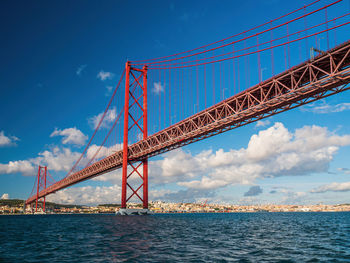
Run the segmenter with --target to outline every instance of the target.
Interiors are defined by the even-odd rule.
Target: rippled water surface
[[[0,216],[0,262],[156,262],[226,262],[230,261],[247,262],[350,262],[350,212],[342,213],[245,213],[223,214],[171,214],[147,216],[83,215],[44,215]]]

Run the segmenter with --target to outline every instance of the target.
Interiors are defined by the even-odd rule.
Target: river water
[[[147,216],[85,215],[34,215],[0,216],[0,262],[159,262],[350,262],[350,212],[341,212],[337,213],[259,213],[205,214],[163,214]]]

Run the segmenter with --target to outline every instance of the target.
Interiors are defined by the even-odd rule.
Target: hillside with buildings
[[[329,205],[325,204],[309,205],[279,205],[275,204],[259,205],[241,205],[194,203],[171,203],[159,201],[149,202],[149,208],[156,213],[226,213],[249,212],[341,212],[350,211],[350,204],[343,204]],[[48,202],[46,204],[46,213],[50,214],[75,213],[114,213],[119,210],[121,204],[100,204],[96,206],[77,205],[67,204],[59,204]],[[24,200],[16,199],[10,199],[6,200],[0,200],[0,214],[23,214]],[[35,205],[33,209],[28,208],[24,211],[27,215],[35,212]],[[140,204],[130,203],[128,208],[140,208]],[[37,211],[42,212],[41,204],[39,202]]]

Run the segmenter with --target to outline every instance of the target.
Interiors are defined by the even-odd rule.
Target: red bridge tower
[[[38,206],[42,208],[42,212],[45,213],[46,211],[46,196],[42,197],[42,201],[40,202],[39,194],[41,190],[46,190],[47,176],[47,166],[40,166],[40,164],[38,168],[37,181],[37,189],[36,198],[35,211],[37,214],[38,210]]]
[[[140,161],[129,159],[128,136],[131,131],[139,139],[141,139],[140,135],[142,135],[142,139],[146,140],[148,136],[147,129],[147,66],[145,66],[141,69],[131,67],[129,62],[126,63],[125,88],[125,99],[124,118],[123,153],[122,176],[122,193],[120,214],[144,214],[149,213],[148,206],[148,157]],[[127,202],[133,197],[139,198],[143,205],[143,209],[137,210],[127,209]],[[134,183],[134,185],[128,182],[131,176],[134,176],[133,181],[138,180],[139,184]],[[128,195],[128,190],[132,191]]]

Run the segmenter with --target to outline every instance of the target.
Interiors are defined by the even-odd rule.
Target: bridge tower
[[[129,135],[132,130],[134,137],[136,134],[137,140],[146,140],[148,135],[147,130],[147,65],[140,69],[133,67],[127,61],[125,72],[125,97],[124,120],[123,147],[122,185],[121,208],[119,214],[142,213],[148,213],[148,159],[146,158],[141,161],[135,161],[129,158],[130,154],[128,147]],[[142,203],[143,209],[135,211],[127,209],[127,202],[133,197],[138,198]],[[129,182],[132,175],[134,184],[129,183]],[[140,184],[134,183],[136,178]],[[129,189],[131,193],[127,193]]]
[[[36,202],[35,207],[35,212],[38,212],[38,205],[40,209],[40,205],[41,205],[42,210],[45,214],[46,210],[46,196],[44,196],[42,201],[41,204],[40,203],[39,192],[46,189],[47,177],[47,166],[41,166],[39,165],[38,169],[37,180],[36,184],[37,184]]]

